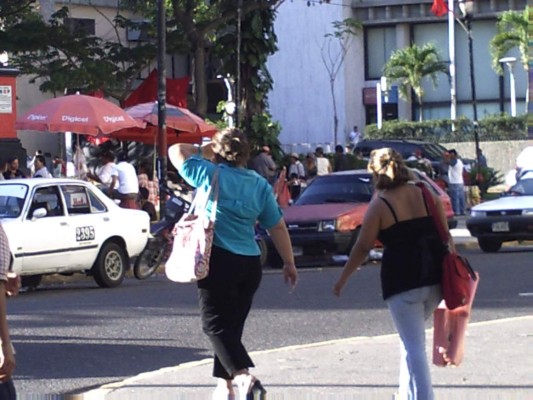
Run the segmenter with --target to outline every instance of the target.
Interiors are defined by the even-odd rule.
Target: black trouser
[[[16,400],[16,392],[14,384],[12,378],[7,381],[2,383],[0,383],[0,400]]]
[[[262,275],[259,256],[247,256],[237,255],[223,249],[213,246],[211,254],[209,276],[198,282],[199,299],[203,330],[210,339],[215,354],[213,376],[224,379],[232,379],[235,372],[246,368],[253,367],[254,365],[241,341],[245,322],[251,307],[254,294],[259,286]]]

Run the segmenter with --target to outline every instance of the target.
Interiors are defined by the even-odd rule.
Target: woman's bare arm
[[[339,278],[334,287],[333,291],[335,295],[339,296],[342,290],[348,281],[349,278],[360,266],[364,262],[370,251],[374,247],[380,228],[380,208],[375,198],[371,202],[364,218],[360,233],[354,246],[351,250],[348,261],[347,261]]]
[[[276,225],[268,230],[273,243],[283,262],[283,271],[285,282],[288,282],[293,289],[296,284],[298,276],[295,264],[290,237],[284,221],[282,217]]]

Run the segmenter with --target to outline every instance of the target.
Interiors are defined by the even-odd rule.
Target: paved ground
[[[358,337],[300,346],[296,346],[251,353],[257,367],[254,371],[261,379],[268,391],[268,399],[391,399],[397,384],[398,364],[396,360],[399,350],[397,334],[374,337]],[[432,366],[432,373],[437,399],[533,399],[533,362],[531,357],[533,322],[533,316],[469,324],[465,357],[462,366],[445,368]],[[103,399],[117,400],[150,399],[210,399],[215,382],[211,375],[212,359],[206,359],[139,375],[118,383],[107,385],[77,397],[84,400]],[[431,352],[432,330],[427,330],[428,353]]]
[[[397,387],[398,364],[395,359],[399,353],[398,336],[393,334],[373,337],[357,337],[263,351],[251,353],[257,367],[253,372],[261,379],[268,391],[268,399],[391,399]],[[467,336],[465,360],[460,367],[432,367],[432,375],[437,399],[533,399],[533,361],[531,355],[533,328],[533,315],[529,316],[469,324]],[[105,399],[115,400],[129,399],[210,399],[215,382],[211,377],[212,359],[205,359],[138,375],[124,381],[107,385],[74,397],[82,400]],[[463,218],[452,232],[458,246],[477,246],[475,239],[471,237],[465,227]],[[432,329],[427,331],[428,355],[432,353]]]

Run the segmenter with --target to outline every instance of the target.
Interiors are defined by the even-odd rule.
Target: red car
[[[339,172],[317,177],[312,182],[296,201],[293,205],[284,209],[284,216],[292,242],[297,266],[322,265],[331,265],[335,263],[334,256],[347,255],[355,243],[362,224],[363,218],[373,194],[372,174],[365,170],[353,170]],[[450,228],[454,228],[457,224],[448,195],[433,181],[420,171],[412,170],[420,179],[428,182],[435,193],[439,195],[445,208]],[[282,267],[282,262],[267,234],[262,234],[267,250],[266,263],[275,268]]]

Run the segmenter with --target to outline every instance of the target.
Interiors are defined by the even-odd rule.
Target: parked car
[[[498,199],[482,203],[472,208],[470,217],[466,222],[467,227],[472,236],[476,237],[481,250],[485,252],[497,252],[501,247],[503,242],[519,240],[533,240],[533,178],[521,179]]]
[[[92,184],[83,181],[71,179],[51,179],[36,178],[0,181],[0,219],[9,239],[14,271],[20,274],[25,286],[38,286],[43,275],[59,273],[66,274],[82,272],[93,276],[97,284],[102,287],[114,287],[120,285],[129,266],[130,258],[137,256],[144,248],[147,242],[150,227],[148,214],[144,211],[123,209]]]
[[[368,158],[372,150],[386,147],[395,149],[406,160],[418,151],[422,152],[425,157],[430,160],[435,171],[438,171],[438,166],[442,158],[443,153],[448,150],[444,146],[434,143],[408,139],[365,139],[358,142],[354,149],[354,153],[360,151],[364,158]]]
[[[371,174],[365,170],[349,170],[316,177],[291,207],[285,208],[283,212],[293,246],[293,252],[298,266],[315,265],[331,265],[336,256],[348,254],[355,243],[361,228],[363,218],[373,194],[373,184]],[[452,229],[457,225],[448,195],[433,181],[427,177],[424,173],[414,170],[415,175],[423,181],[428,182],[433,192],[439,195],[445,208],[449,225]],[[282,266],[282,262],[267,234],[263,233],[267,252],[266,261],[271,267],[278,268]]]

